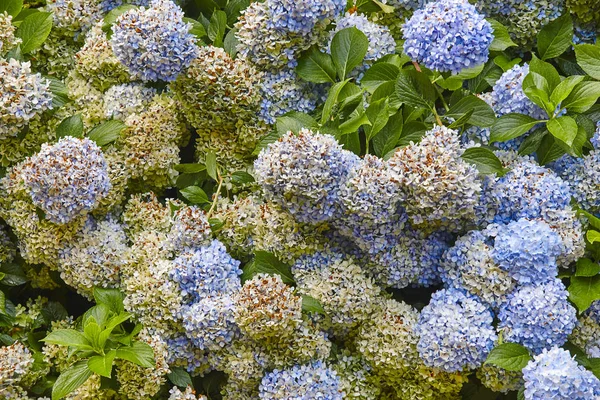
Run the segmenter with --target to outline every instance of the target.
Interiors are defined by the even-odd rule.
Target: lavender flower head
[[[59,224],[65,224],[78,217],[86,214],[97,206],[100,200],[106,196],[111,186],[107,168],[107,163],[101,150],[95,143],[88,139],[78,139],[66,136],[54,145],[44,144],[39,153],[27,159],[24,163],[22,176],[34,204],[45,212],[47,220]]]
[[[476,67],[486,62],[489,54],[489,48],[494,38],[492,26],[485,20],[484,16],[478,13],[475,7],[466,0],[442,0],[425,5],[423,9],[416,11],[412,17],[403,27],[403,33],[406,40],[404,44],[404,52],[414,60],[423,63],[427,68],[443,72],[457,73],[464,69]]]
[[[334,137],[327,135],[316,134],[307,129],[303,129],[296,135],[290,131],[276,142],[262,150],[254,164],[257,182],[261,185],[267,198],[287,209],[299,222],[317,223],[335,218],[341,213],[338,201],[340,189],[347,177],[351,169],[358,161],[358,156],[342,148]]]
[[[336,400],[342,400],[343,398],[341,387],[341,381],[337,373],[321,361],[317,361],[312,364],[299,366],[297,365],[291,368],[282,370],[276,369],[264,376],[260,384],[259,391],[259,398],[262,400],[287,400],[291,399],[300,400],[315,400],[319,399]]]
[[[191,26],[183,21],[184,14],[180,7],[169,0],[153,0],[148,9],[143,7],[127,11],[118,17],[112,28],[113,32],[111,43],[114,53],[121,63],[127,66],[132,76],[145,81],[173,81],[186,68],[197,55],[198,49],[195,43],[195,36],[188,32]]]

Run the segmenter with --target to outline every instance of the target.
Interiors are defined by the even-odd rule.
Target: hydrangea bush
[[[600,8],[594,0],[218,0],[0,0],[0,400],[59,399],[154,400],[600,400],[600,48],[596,45]]]

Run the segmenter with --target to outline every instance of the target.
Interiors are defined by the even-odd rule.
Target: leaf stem
[[[213,196],[214,196],[213,202],[207,214],[207,218],[210,218],[214,210],[217,203],[217,201],[219,197],[223,181],[223,179],[219,171],[217,171],[219,181],[218,185],[217,190]]]

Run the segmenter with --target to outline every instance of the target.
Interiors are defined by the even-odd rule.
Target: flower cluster
[[[473,68],[485,63],[488,58],[489,48],[493,39],[493,30],[489,22],[485,20],[484,16],[478,13],[475,7],[465,0],[442,0],[427,4],[423,9],[416,11],[409,21],[403,26],[403,34],[406,40],[404,44],[404,52],[415,61],[421,62],[428,68],[442,72],[448,71],[457,73],[464,69]]]
[[[183,10],[170,0],[153,0],[147,9],[143,7],[125,12],[117,18],[110,41],[112,48],[117,59],[126,66],[134,77],[146,81],[173,81],[191,62],[197,55],[197,49],[194,36],[188,32],[190,28],[188,24],[183,21]]]

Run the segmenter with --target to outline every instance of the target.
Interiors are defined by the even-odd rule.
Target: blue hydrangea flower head
[[[494,261],[512,277],[521,284],[534,284],[547,281],[557,276],[557,269],[556,258],[562,253],[562,242],[558,234],[545,222],[538,220],[519,219],[506,225],[498,225],[492,255]]]
[[[588,400],[600,398],[600,381],[593,373],[577,363],[568,351],[557,347],[553,347],[549,350],[545,350],[531,360],[523,370],[523,375],[525,388],[524,395],[526,400],[545,400],[549,399],[562,400]]]
[[[272,29],[292,32],[297,33],[310,34],[317,24],[326,24],[327,21],[342,13],[342,12],[347,3],[343,0],[268,0],[266,1],[271,17],[268,27]]]
[[[549,282],[533,286],[523,286],[518,288],[510,294],[507,301],[501,308],[498,316],[499,320],[498,328],[503,331],[505,341],[520,343],[538,355],[544,349],[548,349],[554,346],[562,346],[567,340],[568,335],[572,332],[577,322],[575,309],[568,301],[568,293],[560,280],[556,279]]]
[[[403,27],[403,35],[406,40],[404,44],[404,52],[414,60],[423,63],[427,68],[443,72],[451,71],[457,73],[464,69],[478,66],[488,61],[489,48],[493,40],[493,29],[483,16],[477,12],[476,8],[466,0],[441,0],[427,4],[423,9],[415,12],[411,18]]]
[[[58,224],[65,224],[97,207],[99,201],[107,195],[111,185],[108,173],[108,166],[101,150],[92,140],[66,137],[54,145],[46,144],[42,145],[40,152],[29,158],[23,163],[22,176],[34,204],[44,211],[48,220]]]
[[[456,372],[465,369],[473,369],[479,367],[483,363],[497,338],[495,331],[492,325],[493,319],[492,311],[475,297],[457,289],[443,289],[434,293],[429,303],[421,312],[415,331],[419,338],[417,349],[421,358],[425,365],[441,369],[447,372]]]
[[[182,312],[183,325],[187,336],[195,346],[202,350],[218,350],[230,344],[239,334],[239,330],[234,319],[234,311],[235,305],[231,296],[227,295],[211,296],[203,298],[199,301],[183,307]]]
[[[262,97],[259,114],[260,119],[269,124],[274,124],[277,117],[292,111],[307,113],[313,112],[323,92],[322,85],[317,85],[304,81],[300,80],[294,70],[290,68],[284,68],[277,71],[264,73],[261,80],[261,93]]]
[[[52,108],[52,94],[49,88],[50,81],[44,78],[38,73],[31,73],[31,62],[21,62],[12,58],[8,60],[0,59],[0,140],[15,136],[26,126],[28,122],[41,113]]]
[[[264,376],[259,387],[259,398],[262,400],[287,400],[291,399],[300,400],[343,400],[343,396],[340,379],[336,372],[320,360],[308,365],[296,365],[291,368],[282,370],[275,369]]]
[[[169,274],[172,279],[180,285],[183,296],[195,300],[199,300],[207,296],[215,296],[225,294],[233,294],[241,288],[240,276],[242,272],[239,267],[240,262],[234,259],[228,254],[224,245],[217,240],[213,240],[210,245],[188,249],[173,261],[175,267]]]
[[[492,257],[493,251],[493,238],[494,232],[487,228],[482,231],[473,230],[458,239],[455,243],[444,255],[442,279],[447,286],[462,289],[478,297],[495,310],[505,300],[507,295],[515,288],[516,282],[509,276],[508,272],[499,267]]]
[[[210,245],[212,233],[206,214],[202,209],[196,206],[186,206],[176,211],[173,215],[173,223],[166,239],[175,251],[182,251],[187,248],[196,248],[207,245]]]
[[[533,219],[542,218],[548,220],[549,213],[559,210],[563,210],[569,207],[572,194],[568,183],[564,181],[550,169],[540,166],[533,161],[526,158],[519,158],[510,165],[510,171],[503,176],[496,180],[489,180],[484,187],[484,193],[482,197],[482,204],[488,208],[490,222],[505,223],[522,218]]]
[[[442,227],[450,231],[460,230],[465,223],[470,223],[475,217],[475,208],[479,204],[481,193],[481,182],[477,169],[460,157],[465,151],[461,146],[458,132],[444,126],[436,126],[425,134],[421,141],[398,149],[389,160],[389,167],[399,184],[401,198],[412,224],[420,229],[434,231]]]
[[[398,204],[400,199],[399,186],[385,161],[373,155],[366,155],[351,171],[345,184],[341,187],[340,202],[343,211],[341,217],[334,222],[339,231],[354,241],[365,252],[372,254],[386,250],[393,246],[396,238],[401,234],[408,217],[402,207]]]
[[[352,167],[359,161],[358,156],[342,148],[333,136],[314,133],[307,129],[302,129],[297,135],[290,131],[276,142],[262,150],[254,164],[256,180],[261,186],[267,198],[287,209],[299,222],[316,223],[333,219],[339,216],[340,212],[338,201],[340,189],[347,177]]]
[[[132,76],[145,81],[173,81],[192,61],[197,55],[198,49],[195,43],[195,36],[188,32],[191,26],[183,21],[184,14],[180,7],[170,0],[153,0],[148,8],[142,7],[135,9],[129,10],[119,16],[112,28],[113,34],[110,40],[114,53],[121,63],[127,66]]]

